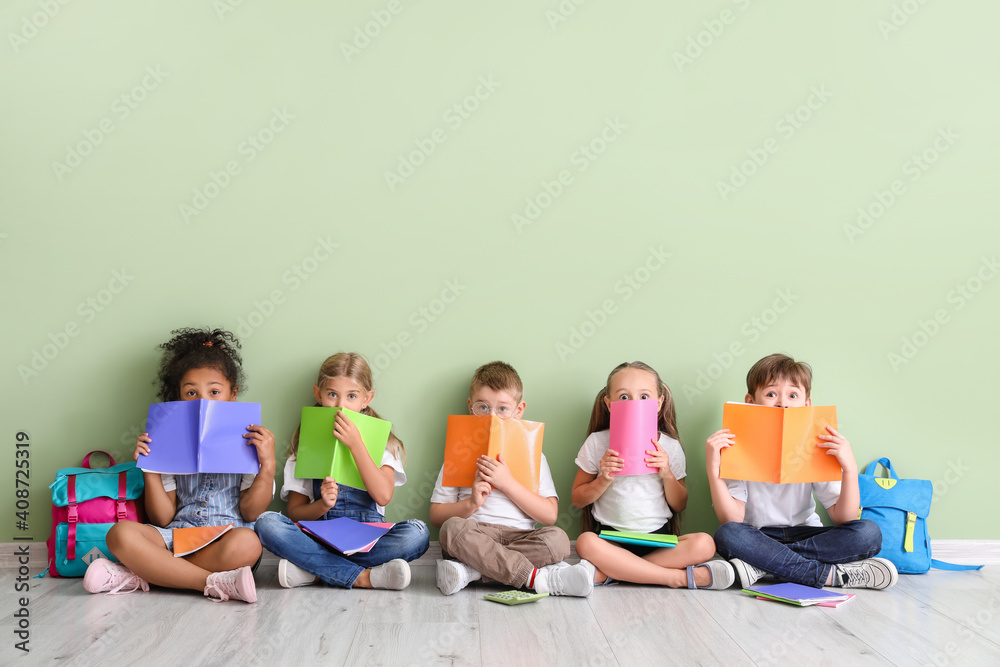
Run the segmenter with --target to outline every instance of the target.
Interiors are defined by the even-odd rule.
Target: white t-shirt
[[[838,501],[841,490],[841,481],[813,483],[780,484],[750,481],[731,480],[725,479],[731,497],[746,503],[744,522],[759,528],[770,526],[792,527],[797,526],[821,526],[822,522],[815,510],[814,494],[827,509]]]
[[[296,478],[294,474],[296,456],[292,455],[286,461],[283,474],[284,478],[280,498],[287,502],[289,492],[293,491],[307,497],[309,503],[315,500],[313,493],[313,480]],[[388,465],[394,469],[394,486],[399,487],[406,483],[406,476],[403,466],[402,461],[387,448],[383,454],[380,466]],[[385,506],[376,505],[380,514],[385,515]]]
[[[478,510],[467,518],[478,522],[501,525],[519,529],[531,530],[535,527],[536,521],[527,515],[503,492],[494,488],[486,498]],[[445,504],[459,502],[472,496],[472,487],[443,487],[443,465],[436,482],[430,501],[432,503]],[[538,495],[545,498],[558,497],[545,455],[542,453],[539,480],[539,490]]]
[[[617,476],[606,490],[592,505],[593,516],[599,522],[623,531],[640,532],[651,532],[660,528],[672,517],[673,513],[666,500],[662,481],[657,473]],[[597,475],[600,470],[600,459],[610,446],[610,430],[592,432],[581,448],[574,464],[587,473]],[[668,454],[670,470],[679,481],[686,476],[686,459],[679,442],[660,432],[658,446]]]

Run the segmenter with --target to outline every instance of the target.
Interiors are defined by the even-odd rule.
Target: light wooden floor
[[[994,565],[977,572],[940,572],[903,577],[892,591],[857,591],[857,597],[838,609],[800,608],[752,599],[733,588],[726,591],[688,591],[622,585],[598,588],[588,599],[552,598],[519,607],[507,607],[482,600],[487,587],[477,584],[446,598],[435,588],[433,559],[426,557],[413,564],[413,582],[406,591],[348,591],[317,586],[284,591],[276,582],[276,560],[267,556],[257,573],[258,603],[213,603],[195,594],[163,590],[115,596],[86,594],[79,579],[32,579],[30,593],[31,653],[25,656],[13,648],[12,632],[4,630],[0,664],[126,665],[274,665],[562,665],[583,666],[665,664],[750,665],[787,664],[909,664],[1000,665],[1000,567]],[[11,625],[15,571],[5,567],[0,574],[5,629]]]

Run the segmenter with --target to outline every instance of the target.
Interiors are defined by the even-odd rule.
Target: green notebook
[[[294,477],[302,479],[321,479],[331,475],[338,483],[357,488],[366,489],[349,448],[332,434],[336,413],[341,410],[357,426],[366,447],[376,465],[380,466],[391,428],[390,422],[342,408],[318,407],[303,407]]]
[[[643,533],[603,530],[600,534],[601,538],[611,541],[654,547],[676,547],[678,540],[676,535],[649,533]]]

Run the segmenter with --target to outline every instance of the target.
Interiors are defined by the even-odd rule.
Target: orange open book
[[[221,526],[204,526],[173,529],[173,551],[175,557],[183,557],[201,549],[215,541],[234,527],[234,523]]]
[[[729,429],[735,436],[735,443],[721,452],[720,476],[725,479],[778,483],[805,483],[842,480],[842,471],[835,457],[827,454],[827,449],[818,447],[820,434],[827,434],[826,425],[836,428],[836,406],[817,406],[782,408],[742,403],[725,403],[723,413],[723,428]]]
[[[445,448],[443,486],[472,487],[477,469],[475,460],[484,455],[495,459],[500,454],[512,474],[521,484],[534,493],[538,493],[544,423],[513,419],[501,419],[493,415],[481,416],[452,415],[448,417],[448,423]]]

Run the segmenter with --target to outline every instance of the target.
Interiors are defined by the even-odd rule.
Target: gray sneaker
[[[751,586],[767,574],[767,573],[749,564],[742,560],[733,558],[729,561],[739,579],[740,586],[745,589]]]
[[[849,588],[888,589],[898,582],[898,571],[891,561],[881,558],[870,558],[854,562],[834,565],[833,586]]]

